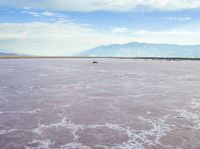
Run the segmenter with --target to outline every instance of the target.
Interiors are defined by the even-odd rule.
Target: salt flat
[[[93,59],[0,59],[0,148],[3,149],[107,149],[138,149],[149,148],[158,149],[162,148],[167,149],[177,148],[185,149],[192,148],[196,149],[200,148],[200,61],[181,61],[114,59],[94,59],[100,63],[96,64],[92,63]]]

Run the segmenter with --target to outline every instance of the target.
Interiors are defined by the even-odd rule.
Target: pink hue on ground
[[[92,63],[93,59],[0,59],[0,148],[5,149],[89,149],[125,149],[162,148],[166,149],[179,148],[185,149],[192,148],[196,149],[200,148],[200,61],[173,61],[117,59],[94,59],[100,63],[96,64]]]

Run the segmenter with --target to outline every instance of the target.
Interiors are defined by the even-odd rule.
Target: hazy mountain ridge
[[[0,52],[0,56],[22,56],[14,53],[4,53]]]
[[[17,53],[15,53],[9,50],[0,50],[0,56],[25,56],[25,54]]]
[[[144,43],[130,42],[132,43],[120,44],[104,45],[88,50],[82,52],[77,55],[78,56],[94,56],[117,57],[187,57],[196,58],[200,57],[200,45],[185,45],[165,44],[152,44]]]

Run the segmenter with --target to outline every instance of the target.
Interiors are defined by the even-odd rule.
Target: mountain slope
[[[0,51],[0,56],[20,56],[20,55],[13,53],[1,53]]]
[[[200,45],[183,45],[163,44],[152,44],[144,43],[130,42],[132,43],[122,44],[114,44],[105,46],[101,46],[88,50],[82,52],[77,55],[78,56],[97,56],[114,57],[188,57],[195,58],[200,57]]]
[[[0,48],[0,56],[24,56],[24,54],[14,53],[12,51],[6,50],[1,50]]]

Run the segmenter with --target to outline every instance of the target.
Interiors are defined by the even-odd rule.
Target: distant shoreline
[[[84,57],[70,56],[0,56],[0,59],[40,59],[40,58],[44,59],[42,58],[46,59],[57,58],[55,59],[67,58],[65,59],[70,58],[82,58],[82,59],[86,58],[90,58],[93,59],[91,58],[98,59],[100,58],[105,59],[137,59],[152,60],[200,60],[200,58],[188,58],[172,57],[92,57],[88,56]]]

